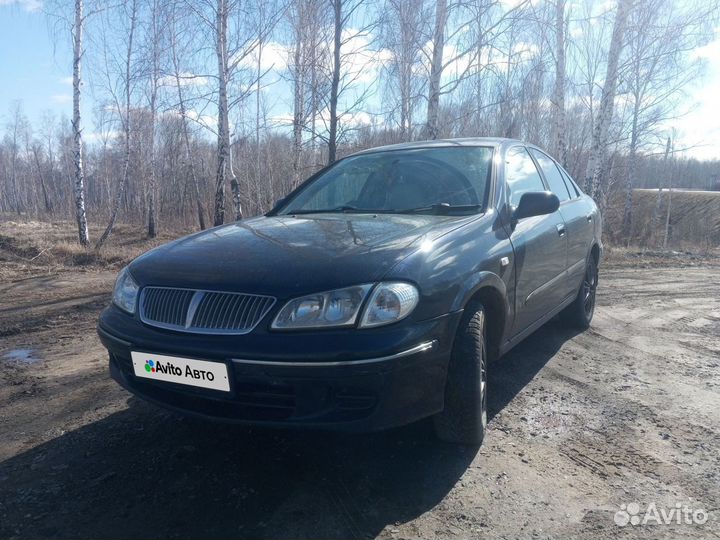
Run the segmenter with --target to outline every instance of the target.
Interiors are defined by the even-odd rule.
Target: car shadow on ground
[[[145,538],[373,538],[387,526],[411,520],[439,504],[471,464],[478,450],[436,442],[428,421],[392,431],[362,435],[316,432],[263,430],[183,419],[130,397],[129,408],[49,441],[0,464],[0,537]],[[573,335],[552,322],[491,368],[490,416],[501,411],[553,356],[561,344]]]
[[[565,342],[578,335],[581,331],[567,328],[557,316],[523,341],[496,362],[490,364],[488,371],[488,416],[489,420],[505,408],[510,401],[525,387],[560,349]]]

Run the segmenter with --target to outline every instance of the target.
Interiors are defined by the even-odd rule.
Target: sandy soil
[[[703,263],[685,267],[650,264],[648,269],[624,264],[603,268],[595,321],[590,331],[575,335],[552,321],[490,369],[490,431],[482,448],[459,448],[433,441],[428,422],[389,432],[370,435],[271,431],[207,424],[177,417],[131,397],[109,380],[106,357],[94,331],[98,311],[108,302],[115,271],[97,269],[38,266],[0,256],[0,537],[139,538],[416,538],[482,537],[633,538],[720,538],[720,268]],[[644,510],[650,502],[667,511],[680,505],[709,512],[706,524],[617,526],[613,518],[621,505],[635,502]]]

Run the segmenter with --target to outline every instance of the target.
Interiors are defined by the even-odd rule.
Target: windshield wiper
[[[301,209],[287,212],[287,215],[300,215],[304,214],[327,213],[376,213],[385,212],[382,210],[377,210],[363,209],[348,205],[342,205],[334,208],[318,209]]]
[[[440,215],[449,215],[456,212],[460,213],[465,212],[475,211],[483,207],[479,204],[463,205],[451,205],[448,203],[440,203],[429,206],[405,209],[364,209],[349,205],[344,205],[336,207],[323,209],[302,209],[286,212],[286,215],[320,214],[327,213],[347,213],[370,214],[411,214],[432,213]]]
[[[444,215],[448,215],[456,212],[463,213],[461,212],[475,211],[483,207],[481,204],[458,205],[451,205],[448,203],[440,203],[427,206],[407,209],[396,211],[400,213],[414,214],[419,213],[432,213]]]

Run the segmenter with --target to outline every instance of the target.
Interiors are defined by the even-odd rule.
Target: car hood
[[[131,273],[141,286],[152,285],[234,291],[270,295],[283,298],[381,279],[394,265],[421,246],[428,249],[432,241],[476,216],[462,218],[424,215],[334,215],[258,217],[218,227],[182,238],[157,248],[136,259],[130,266]]]

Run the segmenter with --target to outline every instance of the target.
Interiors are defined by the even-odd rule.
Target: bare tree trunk
[[[33,145],[32,149],[35,163],[37,170],[42,193],[43,194],[44,206],[47,213],[52,214],[53,212],[53,206],[50,200],[47,189],[44,175],[42,171],[38,153],[38,145]]]
[[[156,171],[157,166],[156,137],[157,105],[157,99],[160,74],[159,57],[159,42],[160,36],[159,32],[158,19],[159,2],[156,0],[153,3],[152,14],[152,33],[153,37],[151,66],[150,113],[151,117],[150,136],[150,168],[148,192],[148,238],[155,238],[157,235],[157,220],[156,197],[157,192]]]
[[[661,182],[658,187],[658,194],[652,218],[650,231],[653,236],[659,227],[660,215],[662,205],[663,193],[663,186]],[[667,163],[671,147],[671,137],[668,135],[663,161],[663,173],[668,177],[668,186],[670,183],[670,177]]]
[[[89,245],[89,235],[85,204],[84,171],[82,157],[83,152],[82,145],[82,135],[80,105],[81,93],[81,62],[83,54],[83,29],[84,25],[83,0],[75,0],[75,19],[73,29],[73,118],[72,122],[73,134],[73,157],[75,173],[75,181],[74,190],[76,223],[77,221],[79,243],[85,247]]]
[[[115,198],[107,227],[95,245],[95,249],[98,250],[102,247],[112,232],[126,189],[128,180],[131,154],[131,138],[132,130],[130,102],[131,98],[131,72],[134,34],[136,26],[137,12],[137,0],[132,0],[130,18],[130,25],[125,62],[125,93],[124,114],[125,118],[123,124],[125,138],[122,179]]]
[[[342,30],[343,25],[342,12],[343,0],[332,0],[334,15],[333,63],[332,76],[330,94],[330,119],[328,149],[328,165],[336,162],[337,144],[337,131],[338,119],[337,114],[339,87],[340,82],[341,56]]]
[[[17,166],[19,150],[18,138],[18,134],[20,127],[20,106],[18,103],[16,110],[12,126],[12,138],[11,169],[11,183],[13,194],[15,210],[18,215],[22,215],[22,206],[20,194],[18,186],[17,175]]]
[[[183,139],[187,163],[190,174],[196,202],[196,210],[198,219],[198,223],[201,230],[206,229],[205,210],[203,206],[199,186],[190,138],[186,115],[186,109],[182,91],[180,87],[179,75],[176,71],[176,83],[178,86],[178,93],[180,105],[180,112],[182,120],[182,125]]]
[[[300,163],[302,148],[302,141],[304,117],[304,57],[303,52],[305,44],[304,41],[304,28],[305,24],[304,9],[304,0],[296,0],[296,7],[297,11],[295,15],[295,46],[293,56],[293,92],[294,96],[293,109],[293,135],[292,158],[292,187],[293,189],[299,185],[301,180]]]
[[[177,49],[176,36],[173,29],[171,45],[172,49],[172,56],[174,75],[180,111],[182,132],[186,158],[195,197],[197,217],[199,226],[202,231],[206,228],[205,213],[200,192],[199,183],[195,167],[194,155],[191,144],[188,125],[187,112],[182,85]]]
[[[663,249],[667,249],[670,227],[670,221],[672,206],[672,185],[671,180],[668,189],[668,201],[667,210],[664,229]]]
[[[668,200],[666,216],[665,221],[663,243],[663,249],[667,249],[668,242],[670,230],[670,224],[672,208],[672,180],[673,172],[672,168],[668,173]]]
[[[426,126],[426,135],[428,139],[436,139],[439,134],[439,109],[440,87],[443,68],[443,54],[445,35],[445,29],[447,17],[447,0],[436,0],[435,26],[433,40],[433,50],[430,70],[427,115]]]
[[[310,117],[310,142],[311,162],[313,167],[317,167],[321,163],[317,154],[317,115],[319,107],[320,96],[318,72],[320,68],[319,64],[321,56],[319,49],[323,40],[321,33],[321,24],[319,20],[317,8],[312,11],[312,16],[309,37],[310,40],[309,45],[310,58],[304,60],[310,72],[310,107],[309,111]]]
[[[565,94],[566,66],[565,41],[565,0],[556,0],[555,36],[556,38],[556,56],[555,73],[554,96],[553,102],[555,109],[555,116],[553,125],[554,137],[554,151],[556,156],[562,165],[565,166],[567,160],[566,129]]]
[[[633,0],[619,0],[615,18],[608,57],[607,70],[602,92],[600,107],[593,131],[592,144],[586,172],[585,189],[593,198],[598,199],[601,179],[604,175],[603,165],[606,159],[608,133],[613,114],[617,84],[619,59],[624,45],[624,37],[626,24]]]
[[[261,135],[261,89],[262,67],[263,37],[261,30],[258,34],[258,41],[256,73],[256,100],[255,137],[256,149],[255,147],[256,161],[256,182],[258,186],[260,185],[261,167],[261,153],[260,149]],[[269,182],[270,191],[272,191],[272,183]]]
[[[227,0],[217,0],[216,29],[216,53],[218,64],[219,97],[218,102],[218,138],[216,182],[214,212],[214,226],[223,225],[225,216],[226,180],[229,174],[233,191],[233,198],[239,200],[239,185],[233,173],[230,160],[229,108],[227,90],[229,74],[227,37],[228,26],[229,8]],[[236,217],[239,212],[236,207]]]
[[[155,133],[156,131],[155,125],[156,119],[156,97],[154,90],[151,102],[151,128],[150,167],[148,193],[148,225],[147,234],[149,238],[155,238],[157,235],[157,220],[156,197],[157,188],[156,173],[157,162],[156,155]]]
[[[625,190],[626,192],[622,226],[622,234],[629,245],[632,229],[633,195],[633,190],[637,168],[638,125],[639,113],[641,103],[636,95],[633,107],[630,145],[628,159],[628,167]]]
[[[229,156],[228,165],[231,181],[230,179],[234,214],[234,219],[237,221],[242,220],[242,210],[241,199],[240,184],[234,172],[232,154],[232,147],[229,145]]]
[[[400,54],[396,59],[397,65],[400,100],[400,140],[405,141],[411,139],[412,113],[411,105],[412,99],[413,61],[416,52],[415,48],[416,44],[414,32],[420,31],[413,22],[411,11],[415,10],[420,6],[404,1],[392,3],[399,26],[399,35],[394,39],[399,39],[398,47]]]

